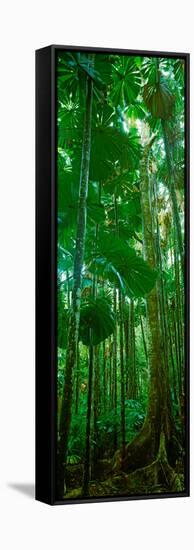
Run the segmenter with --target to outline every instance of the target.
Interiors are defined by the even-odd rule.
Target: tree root
[[[117,484],[126,485],[128,492],[136,490],[137,493],[164,492],[179,492],[184,490],[184,476],[175,472],[175,471],[169,464],[166,451],[165,440],[165,435],[161,431],[159,449],[156,459],[146,466],[136,469],[131,473],[129,475],[123,474],[115,476],[115,482],[117,480]],[[123,479],[123,483],[121,483],[121,479]],[[113,483],[114,481],[114,475],[113,477]]]
[[[140,432],[136,436],[126,447],[125,455],[123,458],[120,449],[116,451],[113,457],[112,462],[112,472],[117,473],[120,471],[123,471],[127,473],[133,472],[133,471],[148,465],[153,461],[156,455],[159,444],[159,439],[157,442],[156,438],[155,433],[153,434],[149,425],[148,424],[144,424]]]
[[[175,493],[184,491],[184,474],[177,472],[170,465],[167,457],[165,437],[164,432],[161,432],[158,451],[155,459],[145,466],[138,468],[134,468],[134,471],[127,472],[122,470],[122,463],[121,452],[117,451],[114,456],[114,463],[115,469],[113,470],[111,462],[107,460],[99,461],[99,466],[98,479],[90,481],[89,488],[89,496],[93,497],[98,496],[128,496],[148,494],[154,494]],[[82,497],[80,471],[75,484],[75,473],[71,481],[70,486],[74,486],[74,490],[69,489],[64,498],[77,498]],[[145,457],[141,446],[142,461],[145,461]],[[140,445],[137,450],[140,452]]]

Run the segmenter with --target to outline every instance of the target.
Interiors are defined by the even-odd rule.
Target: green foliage
[[[182,391],[184,336],[184,287],[174,219],[170,183],[174,183],[177,210],[183,240],[184,236],[184,176],[185,172],[184,115],[184,60],[177,59],[76,52],[59,52],[57,68],[57,215],[58,219],[57,296],[58,328],[57,334],[58,354],[57,384],[59,413],[64,387],[68,341],[68,331],[74,306],[73,291],[77,275],[76,254],[78,250],[84,255],[79,274],[81,282],[78,290],[81,297],[79,312],[79,342],[70,379],[72,397],[67,462],[69,470],[85,467],[86,431],[87,420],[90,412],[89,440],[90,456],[88,467],[93,472],[95,460],[110,459],[123,443],[123,416],[125,425],[125,443],[127,444],[141,431],[146,414],[151,385],[155,383],[156,394],[168,367],[169,393],[173,419],[176,427],[175,448],[184,447]],[[86,91],[90,78],[93,85],[91,132],[91,149],[89,161],[89,180],[87,184],[84,216],[86,227],[81,250],[78,222],[84,123],[86,108]],[[149,182],[149,206],[151,215],[150,244],[157,269],[152,269],[145,259],[145,229],[143,222],[142,184],[146,145],[154,131],[155,136],[146,165]],[[159,313],[158,320],[162,340],[160,368],[156,383],[150,375],[153,367],[151,349],[153,338],[149,321],[149,298],[155,294],[152,289],[156,289]],[[169,178],[163,130],[164,123],[171,159],[171,173]]]
[[[98,274],[105,280],[108,280],[112,283],[121,288],[122,291],[132,297],[144,296],[150,292],[155,283],[157,275],[140,256],[138,256],[135,252],[125,241],[118,237],[104,232],[103,237],[99,242],[96,255],[90,266],[90,271],[97,270]]]
[[[110,300],[104,296],[99,296],[96,298],[90,298],[87,302],[83,304],[81,308],[80,329],[80,339],[87,347],[91,344],[96,345],[104,340],[114,332],[115,325],[115,321],[114,314],[111,308]]]
[[[58,79],[59,87],[61,92],[62,86],[66,97],[70,96],[74,100],[80,99],[85,95],[86,78],[91,77],[97,87],[102,88],[103,83],[100,78],[99,74],[94,68],[94,56],[89,54],[82,53],[76,52],[66,52],[58,57],[58,65],[57,69],[59,78]]]
[[[135,59],[124,56],[119,56],[113,66],[113,88],[111,94],[111,98],[114,104],[122,106],[133,103],[137,96],[140,90],[141,80],[141,76],[137,66],[135,62]]]
[[[105,414],[101,414],[97,421],[98,431],[98,440],[96,441],[92,437],[93,445],[98,448],[101,458],[103,458],[105,450],[104,447],[104,441],[106,441],[106,445],[110,450],[110,456],[113,452],[114,446],[114,437],[116,432],[119,443],[121,440],[121,431],[120,416],[121,410],[119,404],[116,412],[112,409]],[[83,461],[84,453],[84,444],[85,424],[86,418],[85,416],[86,412],[85,408],[86,404],[82,401],[82,408],[81,413],[82,417],[82,421],[80,424],[80,417],[75,415],[73,417],[70,437],[69,441],[68,464],[75,464]],[[142,426],[145,416],[145,409],[138,400],[125,400],[125,410],[127,429],[127,437],[129,441],[136,435]]]
[[[143,65],[143,70],[144,76],[147,80],[147,82],[144,86],[144,91],[143,96],[145,104],[148,109],[151,113],[154,118],[158,118],[164,120],[168,119],[171,117],[173,109],[175,102],[175,97],[171,91],[165,76],[161,72],[162,67],[165,63],[156,59],[152,58],[145,61]]]
[[[134,164],[139,158],[138,154],[139,150],[139,141],[137,136],[129,136],[113,126],[97,125],[92,132],[92,143],[90,169],[90,178],[95,181],[104,181],[114,173],[115,166],[119,163],[122,169],[128,169],[129,167],[133,167]]]
[[[165,80],[160,78],[160,81],[155,83],[154,85],[150,84],[145,85],[144,90],[144,100],[146,105],[148,109],[151,113],[154,118],[159,118],[164,120],[169,119],[172,114],[175,99],[166,85]]]
[[[115,318],[111,307],[111,303],[109,297],[101,296],[97,296],[97,298],[88,297],[88,301],[84,300],[81,305],[80,316],[80,328],[79,337],[83,344],[87,346],[91,344],[96,345],[103,341],[114,332],[115,324]],[[70,316],[70,311],[64,307],[63,295],[61,291],[61,297],[58,297],[58,347],[65,349],[67,344],[68,331],[68,327]]]
[[[63,227],[63,232],[67,230],[70,226],[71,228],[76,226],[78,210],[78,204],[79,192],[78,181],[72,171],[68,171],[64,170],[63,173],[59,172],[58,187],[58,215],[60,223]],[[98,204],[98,200],[97,193],[95,193],[94,188],[95,183],[91,181],[90,187],[90,191],[88,195],[87,204],[87,211],[88,219],[90,223],[99,223],[104,221],[105,217],[104,208],[103,204]]]

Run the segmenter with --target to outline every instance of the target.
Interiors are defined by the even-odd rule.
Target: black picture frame
[[[180,53],[157,51],[150,51],[70,46],[52,45],[36,51],[36,491],[35,498],[50,505],[144,499],[189,496],[189,448],[189,432],[190,428],[189,413],[190,408],[189,339],[189,265],[190,258],[189,247],[189,166],[190,162],[189,147],[190,115],[189,92],[189,71],[190,57],[188,53]],[[55,67],[56,55],[59,50],[122,54],[123,55],[135,55],[153,57],[161,57],[182,58],[185,62],[185,299],[185,392],[187,397],[185,408],[186,436],[186,450],[185,469],[186,487],[184,492],[130,496],[77,499],[72,499],[60,501],[56,500],[56,412],[57,408],[56,389],[56,374],[57,370],[56,349],[57,339],[56,335],[57,317],[56,283],[57,277],[56,241],[57,237],[56,214],[56,72]]]

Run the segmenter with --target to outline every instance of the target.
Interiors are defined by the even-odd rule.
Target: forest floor
[[[175,493],[184,491],[184,477],[183,473],[178,473],[175,471],[170,483],[166,476],[166,472],[163,472],[162,466],[159,465],[155,462],[148,466],[137,470],[129,474],[122,472],[110,476],[103,480],[97,479],[91,481],[89,485],[89,497],[118,496],[131,496],[147,494],[154,494]],[[81,481],[78,487],[78,479],[77,482],[77,486],[72,489],[69,486],[64,499],[78,498],[82,496],[82,492]],[[74,475],[76,470],[74,465]]]

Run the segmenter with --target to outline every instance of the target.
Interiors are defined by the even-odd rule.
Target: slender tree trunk
[[[121,380],[120,384],[121,396],[120,395],[121,403],[121,447],[122,459],[125,455],[125,387],[124,364],[124,351],[123,328],[123,303],[121,291],[119,288],[118,298],[119,306],[120,328],[119,335],[120,333],[120,374]],[[115,233],[119,235],[119,221],[118,217],[117,198],[115,192],[114,197],[114,202],[115,224]]]
[[[178,385],[177,368],[174,354],[173,345],[172,332],[170,316],[168,300],[165,290],[165,304],[167,320],[168,333],[169,337],[169,341],[170,353],[172,369],[172,378],[174,393],[175,402],[178,404],[179,408],[180,408]]]
[[[124,362],[124,352],[123,331],[123,301],[121,293],[121,290],[119,290],[119,303],[120,325],[120,366],[121,388],[121,440],[122,458],[124,458],[125,454],[125,383]]]
[[[124,322],[124,330],[125,348],[125,361],[126,379],[126,385],[125,383],[126,391],[126,397],[128,400],[129,396],[129,356],[130,344],[129,331],[129,327],[130,323],[129,322],[130,312],[130,308],[128,308],[128,315]]]
[[[83,486],[82,491],[83,491],[83,495],[87,495],[89,492],[89,484],[91,473],[91,426],[92,404],[92,391],[94,394],[94,404],[93,408],[94,418],[94,427],[93,434],[94,432],[93,459],[93,468],[94,472],[97,459],[98,453],[98,431],[97,422],[99,414],[99,405],[100,401],[99,394],[100,373],[99,356],[99,346],[93,346],[93,350],[90,349],[89,374],[89,384],[88,393],[90,393],[88,400],[88,406],[91,410],[87,410],[86,442],[85,456],[84,465]],[[96,270],[93,276],[93,289],[92,287],[93,298],[95,299],[97,295],[97,275]],[[94,253],[96,256],[98,233],[99,227],[97,223],[95,229],[94,249]],[[99,204],[101,197],[101,186],[99,183]],[[93,331],[91,328],[91,347],[93,340]],[[92,388],[93,373],[94,371],[94,388]]]
[[[138,368],[136,362],[136,343],[135,324],[135,316],[134,301],[133,303],[133,360],[134,378],[134,393],[135,399],[138,399],[139,391],[139,377]]]
[[[137,397],[137,380],[136,363],[135,342],[135,337],[134,316],[134,304],[133,300],[131,300],[130,309],[130,341],[129,362],[129,389],[128,393],[129,399],[136,399]]]
[[[181,394],[183,391],[183,365],[184,360],[183,337],[183,321],[181,307],[180,284],[179,262],[176,247],[174,253],[175,276],[175,288],[176,300],[175,304],[176,310],[176,323],[177,327],[178,345],[179,364],[180,372],[180,384]]]
[[[86,444],[85,451],[84,468],[83,483],[82,492],[83,496],[88,496],[89,492],[90,471],[91,465],[90,455],[91,451],[91,423],[92,401],[92,393],[93,371],[93,364],[94,348],[92,342],[92,330],[90,330],[90,335],[89,358],[89,363],[88,386],[88,396],[87,407],[86,430]]]
[[[76,246],[74,262],[73,275],[72,308],[69,327],[68,342],[66,358],[66,365],[60,423],[57,466],[58,490],[58,499],[64,498],[65,467],[67,456],[69,431],[70,429],[73,386],[72,379],[74,367],[76,363],[76,358],[79,329],[80,316],[81,288],[82,271],[84,255],[86,227],[87,205],[88,186],[91,142],[91,127],[92,107],[93,83],[89,76],[87,77],[86,84],[86,103],[84,127],[80,179],[80,185],[78,211],[77,229]]]
[[[115,328],[113,336],[113,362],[114,382],[114,414],[115,418],[114,425],[114,448],[116,451],[117,447],[117,427],[116,423],[117,417],[117,291],[115,286],[114,288],[114,304],[115,324]]]
[[[160,313],[160,319],[161,333],[163,353],[163,357],[164,367],[166,372],[166,376],[168,376],[169,370],[169,339],[167,325],[165,304],[164,293],[163,268],[163,260],[161,250],[161,243],[159,226],[158,219],[158,199],[157,201],[158,192],[157,181],[155,175],[153,175],[153,185],[154,207],[152,210],[155,215],[153,218],[153,227],[157,229],[154,231],[156,234],[156,241],[155,245],[156,251],[156,257],[157,265],[159,269],[158,286],[159,309]]]
[[[112,408],[112,397],[113,379],[113,375],[112,362],[113,364],[112,357],[112,344],[111,335],[108,340],[109,344],[109,409],[111,412]]]
[[[107,397],[106,386],[106,341],[103,341],[103,394],[104,408],[104,412],[106,415],[107,405],[107,400],[106,395]]]
[[[168,139],[167,127],[167,123],[163,119],[162,124],[163,134],[164,138],[164,142],[166,157],[168,172],[169,188],[172,204],[174,223],[175,225],[179,252],[181,260],[182,270],[183,278],[184,276],[184,252],[182,236],[180,220],[178,208],[177,198],[175,189],[174,178],[174,171],[172,165],[172,161],[171,156]]]
[[[67,305],[70,312],[71,304],[70,294],[69,281],[69,272],[67,269]]]
[[[80,365],[80,358],[79,347],[79,343],[78,341],[77,348],[77,356],[76,373],[76,388],[75,405],[75,413],[78,414],[79,406],[79,393],[80,375],[80,371],[79,373]]]
[[[149,332],[149,354],[150,380],[148,396],[148,409],[145,423],[151,433],[150,450],[151,456],[155,456],[159,443],[159,435],[158,430],[160,423],[161,392],[160,388],[161,366],[161,357],[162,347],[161,342],[159,309],[157,287],[156,285],[149,294],[146,301],[147,303],[147,308]],[[143,238],[144,256],[151,268],[156,269],[156,262],[154,246],[152,219],[152,213],[149,198],[149,189],[150,185],[149,180],[149,147],[146,148],[142,162],[141,175],[141,200],[143,231]]]
[[[93,439],[94,443],[93,450],[93,462],[94,470],[95,472],[95,468],[98,458],[98,441],[99,437],[98,428],[98,421],[100,413],[100,367],[99,350],[99,346],[95,346],[94,349],[94,401],[93,405],[94,423],[94,430]]]
[[[144,327],[142,317],[140,313],[140,321],[142,337],[144,350],[146,360],[146,364],[148,367],[148,356],[146,340],[145,335]]]

